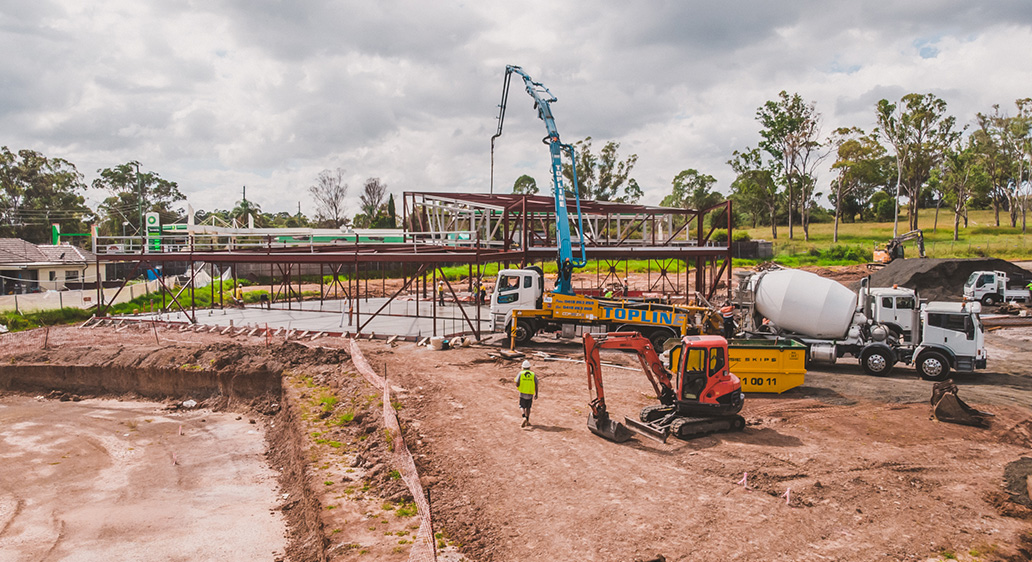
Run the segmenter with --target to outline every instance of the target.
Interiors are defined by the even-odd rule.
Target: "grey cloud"
[[[958,38],[981,50],[995,32],[1027,39],[1031,12],[1026,0],[1005,0],[987,5],[926,0],[888,5],[861,3],[682,2],[506,5],[404,2],[229,0],[168,0],[133,11],[124,25],[143,32],[128,43],[105,27],[115,15],[105,3],[87,8],[82,22],[70,19],[60,1],[16,3],[0,17],[0,48],[18,55],[0,59],[0,145],[67,147],[65,158],[81,154],[106,166],[137,157],[176,178],[188,193],[204,190],[207,206],[229,207],[239,196],[222,188],[245,183],[268,211],[289,203],[322,169],[343,166],[357,179],[380,175],[398,195],[403,189],[487,189],[492,136],[505,63],[519,64],[560,98],[553,108],[563,139],[570,142],[592,135],[598,147],[608,140],[621,141],[621,154],[639,153],[635,176],[657,201],[679,170],[694,166],[727,183],[729,151],[757,143],[756,107],[783,90],[800,92],[833,122],[871,128],[877,99],[896,99],[915,88],[906,65],[941,64],[942,73],[918,85],[941,94],[959,112],[1015,97],[982,91],[993,77],[1029,74],[1021,65],[982,69],[966,91],[951,91],[950,74],[965,64],[950,49]],[[495,186],[506,191],[519,173],[529,173],[546,186],[548,155],[540,141],[545,131],[520,83],[513,83],[503,137],[497,142]],[[920,48],[939,49],[936,59],[920,60]]]
[[[416,0],[384,3],[355,0],[341,2],[329,0],[306,0],[285,3],[274,0],[230,0],[214,5],[224,8],[233,30],[243,44],[257,47],[288,60],[302,60],[321,53],[344,53],[355,51],[378,57],[398,57],[432,63],[441,55],[468,41],[481,24],[471,10],[444,9]]]

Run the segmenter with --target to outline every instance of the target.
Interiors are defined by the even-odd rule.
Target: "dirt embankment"
[[[63,349],[33,351],[10,356],[8,363],[0,364],[0,389],[27,391],[57,389],[76,394],[101,395],[133,394],[144,397],[161,399],[170,398],[205,400],[216,397],[227,400],[248,402],[265,398],[278,400],[280,393],[279,373],[282,367],[275,359],[246,355],[242,349],[224,344],[213,344],[195,350],[161,347],[137,347],[133,349],[102,347],[71,350]]]

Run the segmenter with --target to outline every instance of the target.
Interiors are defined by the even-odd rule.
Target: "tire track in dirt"
[[[2,489],[3,493],[0,497],[0,539],[4,538],[12,524],[18,517],[24,508],[25,503],[23,499],[15,495],[13,491],[5,486]]]

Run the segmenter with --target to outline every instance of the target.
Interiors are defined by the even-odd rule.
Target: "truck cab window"
[[[520,284],[520,280],[519,276],[515,276],[507,275],[502,278],[498,283],[499,291],[503,292],[518,289]]]
[[[533,286],[533,277],[531,276],[525,276],[524,278],[524,282],[523,284],[524,288],[532,288]]]
[[[882,307],[886,309],[890,309],[890,311],[893,307],[893,298],[891,297],[882,297]]]
[[[974,335],[974,325],[968,315],[937,313],[930,313],[928,316],[928,325],[948,330],[967,334],[969,339],[973,339]]]
[[[982,274],[977,283],[977,286],[981,287],[982,286],[992,285],[995,282],[994,275],[990,274]]]
[[[911,297],[896,297],[896,309],[904,309],[911,310],[915,308],[915,299]]]

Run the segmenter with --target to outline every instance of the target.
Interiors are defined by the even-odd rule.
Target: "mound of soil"
[[[973,271],[1003,271],[1013,279],[1024,279],[1030,275],[1028,271],[1008,261],[994,258],[950,259],[898,259],[870,275],[872,287],[890,287],[894,285],[915,289],[923,299],[938,301],[961,301],[963,294],[963,285]],[[849,287],[855,291],[859,288],[859,280]]]
[[[1032,507],[1032,499],[1029,494],[1029,479],[1032,478],[1032,458],[1028,457],[1022,457],[1022,458],[1007,465],[1004,472],[1004,479],[1006,483],[1006,491],[1010,496],[1011,500],[1027,507]]]

